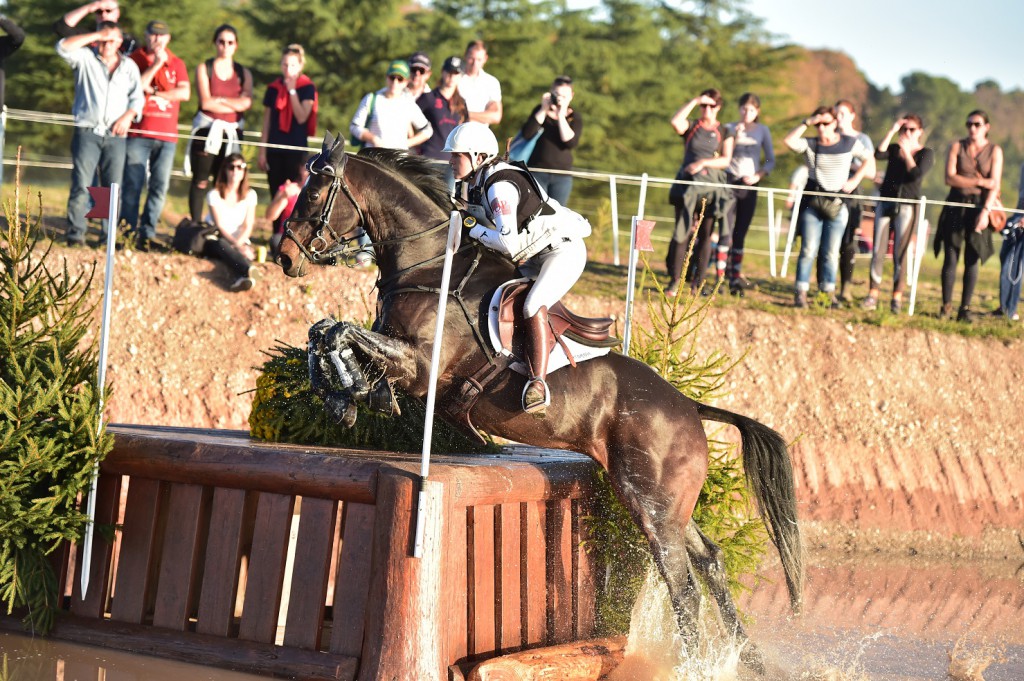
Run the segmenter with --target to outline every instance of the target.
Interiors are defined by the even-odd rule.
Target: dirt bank
[[[796,441],[794,451],[802,513],[813,546],[841,549],[876,549],[1009,556],[1020,554],[1015,531],[1024,526],[1024,455],[1017,422],[1024,395],[1024,342],[1003,343],[914,330],[898,330],[845,323],[840,313],[833,318],[769,313],[732,307],[712,310],[701,333],[703,347],[743,359],[730,375],[729,394],[719,404],[763,421]],[[118,252],[108,373],[115,390],[108,404],[113,422],[245,429],[261,354],[278,340],[302,346],[309,325],[328,315],[361,320],[371,315],[374,270],[323,269],[303,280],[286,279],[277,267],[264,264],[264,276],[252,292],[229,294],[224,270],[212,263],[186,256]],[[613,299],[572,298],[568,303],[583,314],[621,314],[622,304]],[[54,249],[78,267],[97,257],[97,251]]]

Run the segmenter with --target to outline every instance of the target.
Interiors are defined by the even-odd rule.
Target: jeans
[[[138,236],[152,239],[156,234],[156,227],[165,203],[176,147],[176,142],[142,137],[129,137],[126,144],[126,159],[121,208],[121,216],[133,230],[138,226]],[[148,190],[140,226],[139,221],[139,205],[143,188],[147,183],[148,172]]]
[[[563,206],[567,206],[572,187],[573,179],[572,175],[555,174],[535,171],[531,171],[539,186],[552,198]]]
[[[910,238],[915,221],[916,207],[912,204],[880,201],[876,207],[874,227],[873,248],[870,270],[871,289],[879,289],[882,282],[884,263],[888,248],[890,226],[893,234],[894,292],[902,292],[906,259]]]
[[[844,205],[836,217],[829,219],[821,217],[815,209],[809,206],[802,210],[799,218],[802,238],[801,249],[796,268],[796,287],[798,291],[808,291],[812,267],[815,258],[823,262],[822,277],[819,283],[821,291],[830,293],[835,290],[840,248],[848,217],[848,208]]]
[[[67,219],[69,224],[67,235],[68,241],[84,241],[87,227],[85,215],[90,205],[90,196],[87,189],[92,183],[98,167],[100,176],[100,185],[105,186],[122,182],[125,159],[126,138],[121,137],[101,136],[83,128],[76,128],[72,137],[71,150],[73,163],[69,196],[67,207]]]
[[[211,259],[219,260],[225,263],[234,279],[248,276],[249,269],[252,264],[244,255],[229,242],[216,238],[210,238],[205,240],[201,255]]]
[[[1008,318],[1012,318],[1017,313],[1021,292],[1022,279],[1024,279],[1024,229],[1016,228],[1008,233],[1004,238],[1000,253],[1001,268],[1000,277],[1000,306],[1004,315]]]

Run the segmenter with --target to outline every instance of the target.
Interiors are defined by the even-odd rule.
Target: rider
[[[504,255],[517,265],[520,274],[534,281],[524,302],[524,316],[528,333],[528,354],[530,377],[523,391],[523,410],[542,415],[551,401],[546,379],[549,355],[555,343],[548,321],[548,309],[570,290],[584,270],[587,257],[584,240],[592,231],[586,219],[547,196],[524,165],[514,165],[498,158],[499,150],[496,138],[487,125],[477,122],[467,122],[457,127],[449,134],[443,151],[451,153],[451,165],[455,179],[461,181],[460,196],[467,202],[467,211],[475,220],[467,218],[465,225],[470,226],[469,236],[488,248]]]

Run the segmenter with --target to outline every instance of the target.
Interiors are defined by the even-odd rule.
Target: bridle
[[[339,175],[330,164],[326,163],[316,166],[317,156],[308,163],[309,175],[328,176],[333,178],[327,191],[327,195],[319,215],[303,217],[290,217],[285,223],[284,238],[292,241],[308,261],[319,265],[335,264],[340,257],[349,267],[354,263],[354,255],[361,249],[351,247],[352,242],[358,242],[366,233],[366,221],[365,214],[352,193],[343,172]],[[358,217],[357,230],[351,237],[341,237],[330,224],[330,219],[339,189],[353,205]],[[308,246],[304,246],[289,226],[292,222],[296,223],[307,222],[314,223],[317,231]],[[331,237],[331,243],[326,239],[325,232]]]

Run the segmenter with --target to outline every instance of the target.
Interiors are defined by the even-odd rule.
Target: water
[[[657,580],[650,580],[634,609],[634,623],[627,658],[608,681],[867,681],[1024,681],[1024,568],[1007,561],[992,563],[942,563],[914,560],[814,557],[808,568],[804,612],[799,618],[790,616],[782,574],[767,572],[767,580],[739,600],[741,609],[749,618],[748,631],[762,652],[770,669],[767,676],[757,677],[738,664],[739,649],[728,640],[706,636],[708,643],[697,659],[685,660],[675,632],[664,586]],[[0,665],[6,656],[7,672],[0,666],[0,681],[257,681],[263,677],[127,653],[0,632]]]

